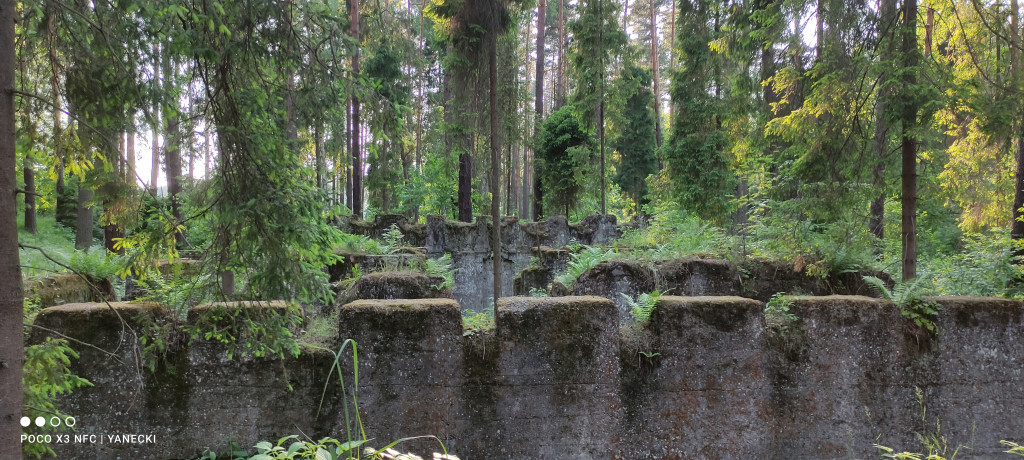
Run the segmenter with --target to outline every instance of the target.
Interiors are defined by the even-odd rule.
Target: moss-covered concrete
[[[336,352],[345,338],[358,343],[359,407],[368,436],[376,441],[435,434],[462,459],[633,458],[869,458],[876,455],[875,442],[904,450],[919,448],[914,432],[934,431],[937,420],[950,443],[970,442],[972,456],[998,459],[1001,439],[1015,439],[1023,430],[1024,302],[984,298],[936,298],[938,334],[921,344],[896,304],[860,296],[793,297],[786,330],[774,331],[766,325],[763,302],[737,297],[664,297],[643,332],[648,336],[646,362],[620,344],[620,312],[606,297],[504,298],[498,304],[497,331],[463,335],[459,305],[451,299],[358,300],[340,308]],[[195,458],[206,447],[223,448],[230,439],[244,446],[300,432],[316,438],[345,433],[343,402],[351,400],[354,361],[349,347],[339,362],[349,393],[340,390],[333,351],[306,349],[299,357],[227,359],[221,344],[197,340],[169,354],[154,373],[138,368],[139,343],[128,326],[164,316],[163,308],[153,304],[82,304],[46,309],[37,318],[37,324],[89,344],[71,343],[82,355],[72,369],[97,384],[64,399],[62,409],[78,418],[80,434],[119,433],[157,434],[155,444],[53,445],[61,458]],[[434,441],[417,441],[405,447],[423,454],[436,448]],[[265,307],[234,304],[233,308],[279,311]],[[923,423],[916,388],[928,410]]]

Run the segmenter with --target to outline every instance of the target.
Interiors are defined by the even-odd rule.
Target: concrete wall
[[[506,298],[499,301],[498,332],[463,336],[458,303],[449,299],[356,301],[341,310],[339,338],[353,338],[359,345],[359,410],[368,435],[378,444],[405,436],[435,435],[463,459],[517,458],[642,459],[723,458],[876,458],[875,442],[901,449],[919,449],[914,433],[934,432],[938,420],[948,441],[972,446],[957,458],[1005,458],[999,439],[1024,440],[1024,303],[1001,299],[939,298],[938,337],[910,325],[893,304],[859,296],[797,298],[790,309],[797,321],[766,324],[761,302],[737,297],[663,297],[647,329],[650,340],[639,345],[620,333],[618,310],[611,301],[601,297]],[[76,345],[83,357],[72,364],[76,372],[97,384],[65,399],[62,409],[78,418],[78,433],[108,434],[125,432],[158,435],[155,444],[52,444],[60,458],[189,458],[233,440],[244,446],[290,434],[344,437],[343,396],[335,377],[328,379],[332,354],[307,350],[298,359],[252,358],[227,360],[221,344],[197,343],[173,351],[155,374],[138,370],[134,355],[137,342],[115,312],[133,326],[164,314],[157,305],[81,304],[46,309],[36,322],[107,351]],[[420,452],[436,450],[436,441],[413,441],[405,448]],[[347,388],[351,391],[352,361],[343,360]],[[924,420],[915,387],[927,409]],[[318,411],[325,383],[327,398]]]
[[[371,222],[344,220],[338,223],[343,231],[379,239],[393,223],[403,232],[405,244],[424,248],[428,257],[438,257],[450,252],[456,273],[453,295],[463,309],[484,310],[490,308],[493,295],[493,266],[491,250],[490,221],[489,216],[478,216],[473,224],[446,220],[439,216],[428,216],[426,224],[410,224],[403,215],[379,215]],[[540,222],[519,222],[514,216],[501,219],[502,261],[502,293],[510,296],[513,292],[515,276],[528,266],[538,247],[560,248],[573,241],[587,245],[607,244],[621,235],[614,216],[589,216],[573,226],[564,216],[554,216]],[[336,279],[348,273],[349,269],[340,264],[338,268],[330,269]]]

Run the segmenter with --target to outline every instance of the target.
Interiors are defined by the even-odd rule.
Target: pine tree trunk
[[[1015,192],[1012,212],[1013,220],[1011,227],[1011,238],[1015,240],[1024,239],[1024,189],[1024,102],[1020,102],[1022,98],[1018,95],[1018,99],[1020,106],[1020,111],[1017,119],[1015,132],[1017,136],[1015,158],[1016,167],[1015,176]],[[1010,45],[1010,57],[1011,75],[1015,84],[1019,86],[1024,76],[1024,63],[1022,63],[1020,47],[1024,40],[1024,30],[1021,26],[1021,14],[1017,0],[1011,0],[1010,11],[1011,26],[1009,35]],[[1014,253],[1017,257],[1016,263],[1024,265],[1024,248],[1015,245]]]
[[[182,170],[181,147],[181,135],[178,111],[179,111],[177,98],[173,97],[167,105],[168,109],[165,114],[166,133],[165,146],[165,158],[168,193],[171,201],[172,215],[177,223],[183,222],[183,218],[180,199]],[[177,73],[170,52],[165,51],[162,56],[164,67],[164,89],[169,96],[174,89]]]
[[[472,204],[471,202],[472,186],[471,182],[472,178],[472,156],[468,151],[459,155],[458,188],[457,194],[458,220],[464,222],[472,222]]]
[[[902,139],[901,143],[902,165],[901,173],[902,179],[902,220],[901,224],[902,250],[902,280],[907,281],[916,278],[917,245],[916,236],[917,187],[916,160],[916,143],[910,131],[916,124],[916,107],[905,102],[902,117]],[[910,69],[917,65],[916,55],[917,51],[916,26],[917,0],[904,0],[903,49],[905,58],[904,67]],[[915,83],[914,72],[907,71],[904,77],[904,92]],[[911,97],[905,94],[904,98]]]
[[[315,169],[315,180],[317,188],[322,190],[325,188],[324,177],[326,167],[326,163],[323,150],[321,132],[320,127],[318,123],[314,123],[314,147]]]
[[[558,18],[558,35],[559,39],[558,46],[557,66],[556,91],[554,110],[562,107],[566,102],[566,89],[565,72],[564,47],[566,39],[565,27],[564,4],[565,0],[559,0]],[[539,213],[534,216],[536,218]]]
[[[674,42],[676,30],[675,31],[676,21],[675,15],[676,9],[675,0],[671,0],[670,23],[670,31],[669,35],[670,43],[670,49],[669,53],[670,61],[670,69],[675,69],[675,53]],[[669,113],[668,126],[672,126],[672,120],[674,116],[674,104],[669,104]],[[660,104],[660,99],[658,99],[658,95],[655,95],[655,102]],[[662,156],[659,150],[659,161]]]
[[[60,76],[56,46],[57,35],[55,19],[57,15],[51,10],[47,15],[48,53],[51,73],[50,78],[52,110],[52,129],[54,156],[56,165],[55,206],[56,221],[61,224],[66,222],[61,217],[69,206],[65,198],[64,159],[61,112],[61,95],[59,85]]]
[[[11,0],[0,0],[0,458],[22,459],[22,445],[20,441],[23,396],[22,389],[22,368],[24,361],[23,306],[22,276],[19,265],[18,234],[16,223],[16,196],[15,113],[13,95],[15,84],[15,35],[14,30],[16,1]]]
[[[492,232],[491,239],[493,266],[493,284],[494,318],[498,318],[498,300],[501,296],[502,284],[502,263],[500,230],[501,226],[501,219],[499,207],[500,201],[500,151],[501,147],[498,116],[499,112],[498,102],[497,65],[497,40],[498,33],[496,24],[492,24],[489,41],[489,80],[490,86],[489,91],[490,99],[489,103],[490,121],[491,178],[490,182],[491,202],[491,216]],[[542,4],[544,0],[540,0]]]
[[[873,187],[878,194],[870,205],[869,231],[879,240],[884,240],[885,174],[885,161],[888,151],[888,135],[889,129],[888,122],[885,116],[886,104],[890,97],[890,92],[879,85],[879,90],[875,100],[874,115],[875,127],[872,145],[876,162],[872,172]],[[879,33],[879,60],[884,63],[892,59],[892,47],[894,35],[896,28],[896,0],[881,0],[880,5],[878,29]],[[878,78],[881,83],[889,78],[888,72],[883,71]]]
[[[153,108],[154,116],[152,126],[152,136],[151,157],[152,163],[149,188],[154,195],[157,193],[160,164],[160,143],[159,139],[161,114],[162,110],[158,108]],[[154,80],[159,81],[160,77],[160,49],[159,45],[154,45],[154,61],[153,66]]]
[[[650,5],[651,60],[653,76],[654,109],[655,119],[655,130],[656,146],[660,148],[663,141],[661,113],[660,80],[659,75],[657,17],[657,11],[656,0],[651,0]]]
[[[93,214],[92,207],[88,204],[92,199],[92,192],[84,183],[84,181],[79,181],[77,200],[75,248],[79,250],[87,250],[92,246],[93,232]]]
[[[36,203],[36,198],[35,175],[30,155],[26,154],[23,160],[24,200],[25,207],[24,212],[24,220],[23,224],[26,231],[31,234],[37,234]]]
[[[361,132],[360,115],[360,102],[358,96],[353,92],[352,103],[352,209],[354,217],[362,218],[363,212],[363,184],[362,180],[363,172],[360,143]],[[359,66],[360,42],[359,27],[359,0],[351,0],[350,8],[352,35],[355,45],[351,60],[353,80],[358,81],[360,71]]]
[[[125,177],[128,184],[137,185],[136,172],[137,167],[136,163],[135,140],[136,133],[133,126],[126,136],[126,158],[127,164]]]

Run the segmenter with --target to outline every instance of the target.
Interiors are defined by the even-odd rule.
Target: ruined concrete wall
[[[337,222],[342,231],[380,239],[392,224],[403,232],[405,244],[424,248],[428,257],[439,257],[447,253],[451,254],[455,275],[454,297],[464,309],[482,311],[492,307],[493,291],[493,264],[491,250],[490,216],[478,216],[473,224],[447,220],[439,216],[428,216],[425,224],[411,224],[403,215],[378,215],[370,222],[345,218]],[[589,216],[573,226],[564,216],[553,216],[541,222],[521,222],[512,216],[501,218],[502,274],[502,295],[513,295],[515,276],[529,266],[537,247],[561,248],[573,241],[587,245],[601,245],[610,243],[621,235],[614,216]],[[377,257],[346,255],[347,260],[328,268],[333,282],[351,273],[351,266],[359,261],[372,267],[380,265]],[[554,265],[537,282],[548,282],[559,267]],[[564,269],[565,257],[564,253],[556,264],[561,263]],[[527,293],[530,285],[522,292]]]
[[[638,344],[620,331],[618,310],[611,301],[599,297],[509,298],[499,301],[498,332],[463,335],[458,305],[450,299],[357,301],[341,309],[338,340],[352,338],[359,344],[359,409],[368,437],[384,442],[406,436],[435,435],[463,459],[631,458],[875,458],[874,442],[903,450],[920,449],[914,434],[934,431],[937,419],[949,443],[970,443],[971,457],[1000,458],[999,439],[1020,440],[1024,429],[1024,371],[1024,303],[1001,299],[939,298],[938,336],[914,328],[893,304],[860,296],[796,298],[789,310],[797,319],[766,323],[761,302],[737,297],[663,297],[646,330],[651,340]],[[328,384],[324,409],[317,411],[334,357],[307,350],[297,359],[252,358],[227,360],[221,345],[200,342],[179,347],[154,374],[136,369],[134,340],[111,311],[99,303],[52,308],[41,313],[37,323],[110,351],[111,355],[73,344],[82,354],[73,369],[96,384],[64,400],[63,410],[79,418],[78,432],[158,434],[157,443],[141,445],[53,445],[61,458],[187,458],[234,440],[244,446],[290,434],[345,437],[344,397],[336,383]],[[158,317],[162,310],[152,305],[114,304],[130,325],[143,316]],[[420,453],[437,449],[431,441],[417,441],[405,446]],[[351,391],[351,361],[341,361]],[[925,421],[914,388],[920,388],[927,415]]]

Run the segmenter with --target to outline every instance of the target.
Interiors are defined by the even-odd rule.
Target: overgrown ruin
[[[950,442],[970,445],[972,455],[988,458],[1001,456],[1000,439],[1019,440],[1023,429],[1024,302],[995,298],[927,298],[939,307],[936,335],[913,325],[893,303],[860,295],[869,293],[857,273],[814,279],[775,262],[751,262],[741,270],[727,260],[693,258],[663,261],[651,267],[626,261],[605,261],[583,274],[564,296],[501,298],[494,332],[465,333],[461,310],[480,307],[490,295],[488,223],[460,224],[432,218],[419,227],[398,220],[348,223],[347,231],[377,236],[394,222],[427,257],[450,252],[457,268],[455,288],[449,293],[424,274],[385,272],[362,276],[337,312],[337,333],[328,340],[336,352],[348,338],[358,345],[358,411],[373,446],[404,437],[432,434],[461,459],[636,458],[864,458],[876,456],[875,444],[913,450],[917,433],[934,433],[938,425]],[[95,383],[63,399],[62,410],[77,419],[74,435],[154,434],[155,443],[89,442],[51,445],[60,458],[195,458],[207,449],[223,451],[230,441],[244,447],[290,435],[344,438],[354,422],[352,354],[346,348],[339,362],[347,393],[341,390],[331,351],[307,347],[296,357],[228,356],[229,345],[213,340],[182,341],[167,349],[153,372],[143,368],[139,333],[168,312],[150,303],[75,303],[45,309],[36,317],[31,343],[62,334],[82,356],[71,364],[73,371]],[[564,264],[566,243],[606,244],[618,231],[613,221],[597,219],[570,227],[561,218],[538,223],[502,222],[507,274],[523,269],[538,252],[550,258],[537,271]],[[210,320],[209,312],[220,311],[218,330],[230,331],[230,314],[284,311],[285,303],[241,302],[197,307],[190,312],[184,327]],[[657,289],[665,291],[648,325],[630,332],[620,297]],[[776,292],[792,292],[791,318],[767,323],[764,303]],[[550,275],[527,272],[502,282],[517,293],[550,281]],[[423,454],[440,449],[436,440],[419,439],[402,444],[402,449]]]

